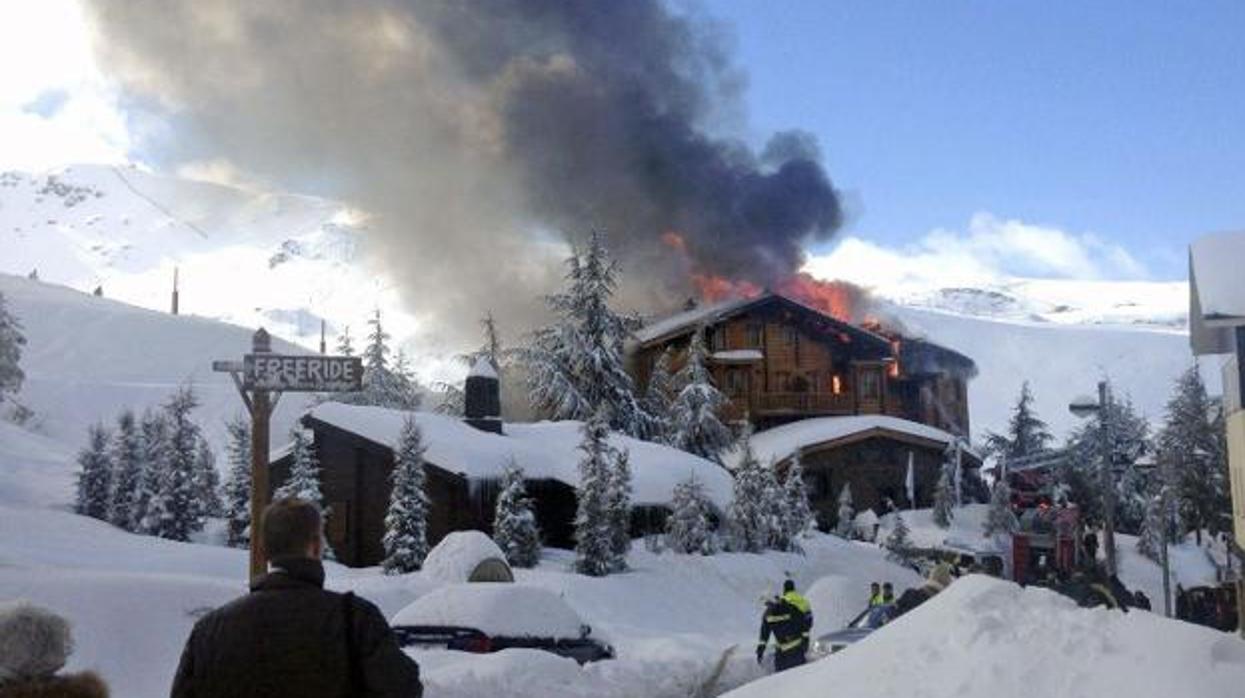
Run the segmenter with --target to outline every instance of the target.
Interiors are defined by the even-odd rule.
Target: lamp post
[[[1117,573],[1114,534],[1115,487],[1112,469],[1113,465],[1111,423],[1110,397],[1106,381],[1099,381],[1097,401],[1088,396],[1079,397],[1069,404],[1069,411],[1079,418],[1086,418],[1098,414],[1100,425],[1099,433],[1102,465],[1101,474],[1103,493],[1104,519],[1104,543],[1108,574],[1113,576]]]

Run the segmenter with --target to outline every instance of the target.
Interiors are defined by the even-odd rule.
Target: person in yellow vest
[[[870,608],[883,605],[884,604],[881,588],[878,582],[873,582],[871,585],[868,606]]]
[[[809,602],[795,590],[794,582],[789,579],[784,582],[782,594],[767,603],[762,621],[756,654],[758,663],[762,661],[772,633],[775,643],[775,671],[779,672],[805,663],[813,620],[813,615]]]

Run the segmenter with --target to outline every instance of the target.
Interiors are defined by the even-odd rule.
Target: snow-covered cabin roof
[[[394,448],[407,415],[414,415],[422,431],[427,461],[443,469],[474,480],[499,479],[512,456],[529,479],[553,479],[574,487],[579,484],[581,421],[568,421],[504,424],[504,435],[485,432],[472,427],[455,417],[425,412],[408,412],[377,407],[350,405],[329,402],[317,406],[308,412],[307,417],[349,432],[384,447]],[[732,479],[729,473],[715,463],[673,448],[613,433],[609,440],[612,447],[628,450],[633,477],[633,503],[638,504],[665,504],[671,501],[674,487],[693,474],[704,485],[708,497],[719,507],[725,507],[731,499]]]
[[[475,362],[469,372],[468,377],[481,377],[485,378],[498,379],[498,374],[491,360],[485,356],[481,356]]]
[[[926,441],[945,448],[957,438],[946,431],[920,423],[887,415],[860,415],[856,416],[828,417],[805,419],[752,434],[751,443],[754,454],[762,464],[783,462],[799,451],[820,445],[864,438],[874,434],[893,434]],[[734,467],[743,455],[737,450],[726,456],[726,462]],[[978,460],[978,455],[966,449],[965,453]]]
[[[1241,265],[1245,257],[1245,231],[1201,237],[1191,244],[1189,254],[1190,304],[1190,341],[1195,354],[1231,353],[1235,350],[1234,328],[1245,324],[1245,284],[1242,280]]]

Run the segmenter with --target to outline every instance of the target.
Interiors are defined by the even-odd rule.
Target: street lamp
[[[1104,503],[1104,541],[1108,574],[1113,576],[1117,573],[1114,534],[1114,522],[1115,494],[1112,473],[1112,440],[1110,430],[1110,397],[1106,381],[1099,381],[1098,386],[1098,400],[1088,396],[1077,397],[1069,405],[1070,412],[1079,418],[1085,418],[1098,414],[1100,422],[1099,432],[1102,464],[1101,473]]]

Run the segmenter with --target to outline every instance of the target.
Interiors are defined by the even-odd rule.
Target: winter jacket
[[[362,598],[323,590],[324,570],[319,560],[301,558],[273,560],[274,571],[253,582],[250,594],[209,613],[197,622],[188,639],[172,686],[172,698],[338,698],[359,695],[393,698],[419,698],[422,694],[418,665],[402,652],[388,623],[376,607]]]
[[[108,689],[99,676],[91,672],[82,672],[0,684],[0,698],[108,698]]]
[[[773,634],[778,656],[789,655],[803,657],[809,646],[809,635],[813,622],[813,616],[810,604],[804,597],[793,591],[789,591],[767,603],[760,631],[758,649],[763,650],[768,644],[769,636]]]

